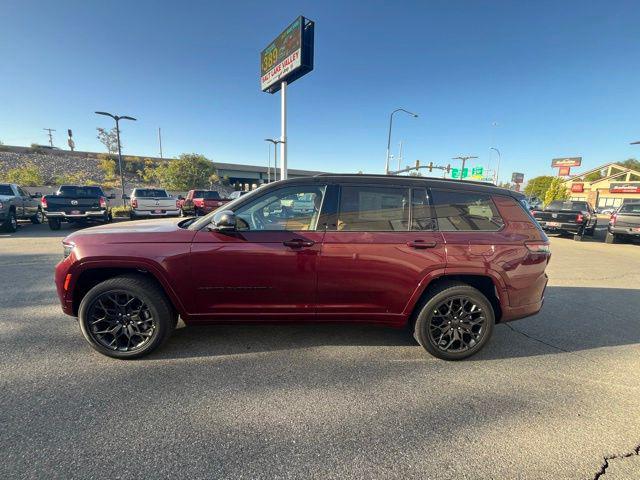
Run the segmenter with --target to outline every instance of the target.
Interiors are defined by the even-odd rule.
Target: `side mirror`
[[[224,210],[215,214],[212,221],[210,230],[214,230],[222,232],[236,231],[236,217],[234,212],[230,210]]]
[[[110,199],[114,199],[116,198],[115,194],[111,194],[106,198]]]

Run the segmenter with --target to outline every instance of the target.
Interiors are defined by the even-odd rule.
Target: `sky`
[[[259,91],[259,52],[300,14],[315,21],[315,69],[288,88],[288,133],[289,167],[336,172],[383,173],[390,111],[402,106],[420,116],[395,115],[391,150],[395,155],[402,140],[404,163],[457,164],[450,158],[462,155],[479,156],[470,164],[496,168],[495,146],[503,153],[499,179],[509,180],[513,171],[525,172],[526,178],[555,172],[550,166],[552,157],[583,156],[583,170],[608,162],[640,156],[640,147],[628,143],[640,139],[640,28],[638,1],[361,1],[256,2],[250,1],[52,1],[4,0],[0,46],[0,141],[8,145],[47,144],[46,128],[55,128],[54,144],[66,148],[66,129],[72,128],[77,150],[103,151],[96,137],[96,127],[111,127],[110,119],[92,114],[96,109],[138,118],[138,122],[122,123],[123,154],[158,156],[157,130],[162,127],[164,156],[196,151],[217,162],[267,164],[268,145],[263,139],[280,135],[280,97]]]

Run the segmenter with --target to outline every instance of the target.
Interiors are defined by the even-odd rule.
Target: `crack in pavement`
[[[598,480],[601,476],[606,474],[606,471],[609,466],[609,463],[611,460],[627,458],[640,455],[640,443],[631,451],[623,454],[606,456],[604,457],[604,461],[600,468],[596,473],[593,478],[593,480]]]

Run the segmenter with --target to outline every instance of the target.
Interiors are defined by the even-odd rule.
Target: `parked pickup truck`
[[[100,186],[89,186],[61,185],[55,194],[42,196],[41,204],[51,230],[60,230],[62,222],[77,223],[109,223],[113,220],[108,199],[115,199],[114,195],[107,196]]]
[[[608,227],[605,243],[616,243],[622,239],[631,239],[633,238],[640,239],[640,203],[628,203],[622,205],[611,217]]]
[[[531,213],[545,232],[565,234],[573,234],[575,240],[581,240],[584,235],[593,236],[597,225],[597,216],[592,206],[587,201],[554,201],[542,210],[535,210]]]
[[[39,199],[40,194],[32,195],[16,184],[2,183],[0,186],[0,226],[4,231],[15,232],[18,225],[17,221],[21,219],[27,219],[36,224],[42,222],[44,218]]]
[[[153,188],[135,188],[131,194],[131,209],[130,218],[133,219],[148,217],[155,217],[178,216],[180,213],[177,200],[168,194],[166,190]]]
[[[232,200],[230,199],[223,199],[217,191],[209,190],[190,190],[185,198],[179,198],[178,201],[181,216],[200,216],[209,213],[222,205]]]

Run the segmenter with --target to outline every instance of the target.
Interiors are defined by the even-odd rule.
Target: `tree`
[[[98,127],[97,130],[98,131],[97,138],[105,147],[109,154],[116,154],[118,150],[117,136],[117,132],[115,127],[110,130]]]
[[[525,195],[532,197],[534,196],[540,199],[543,199],[551,183],[555,177],[551,176],[540,176],[530,179],[524,189]]]
[[[569,192],[564,183],[562,178],[556,177],[551,181],[551,183],[546,193],[544,199],[544,204],[547,205],[556,200],[566,200],[569,196]]]
[[[602,172],[600,171],[597,171],[590,173],[584,177],[584,180],[588,182],[592,182],[600,179],[603,178]]]
[[[640,171],[640,161],[634,158],[630,158],[624,161],[618,162],[617,163],[617,164],[633,170]]]
[[[30,163],[23,167],[14,168],[7,171],[3,179],[8,183],[14,183],[23,186],[41,186],[45,183],[41,171],[38,166]]]
[[[159,165],[155,169],[155,177],[164,187],[170,190],[187,190],[197,188],[208,188],[210,185],[210,180],[211,176],[216,174],[216,169],[212,162],[202,155],[193,153],[194,154],[183,154],[177,159],[169,161]]]

